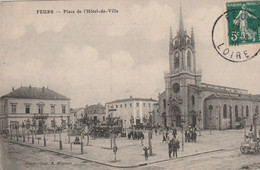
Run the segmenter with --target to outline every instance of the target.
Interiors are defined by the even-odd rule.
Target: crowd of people
[[[144,139],[144,135],[142,131],[131,131],[128,133],[128,137],[129,141],[130,139],[137,140]]]
[[[196,134],[197,129],[195,125],[194,127],[189,126],[189,130],[187,131],[186,129],[185,134],[185,142],[196,142],[197,140],[197,132]]]

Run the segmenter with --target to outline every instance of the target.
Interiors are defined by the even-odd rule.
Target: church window
[[[191,98],[192,100],[192,105],[195,105],[195,98],[192,94]]]
[[[191,68],[191,52],[189,50],[187,53],[187,67]]]
[[[174,67],[175,69],[179,68],[179,54],[180,53],[176,52],[174,58]]]
[[[223,107],[223,118],[226,119],[227,117],[227,108],[226,103]]]
[[[238,120],[238,106],[236,104],[235,109],[235,116],[237,122]]]
[[[258,104],[255,109],[255,114],[259,115],[257,114],[259,114],[258,108]]]
[[[163,104],[164,110],[166,107],[166,101],[167,100],[163,99]]]
[[[249,115],[249,108],[250,107],[246,106],[246,116],[248,119]]]

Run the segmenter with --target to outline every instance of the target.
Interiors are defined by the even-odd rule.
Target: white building
[[[149,114],[151,114],[153,110],[153,104],[158,102],[157,101],[151,98],[133,98],[131,95],[130,98],[117,100],[110,102],[106,103],[106,112],[107,118],[109,115],[115,117],[119,117],[123,120],[123,124],[126,128],[131,126],[131,119],[133,119],[133,125],[136,125],[144,123],[144,118],[147,119],[149,118]]]
[[[14,89],[9,93],[5,95],[0,98],[0,132],[3,132],[3,130],[10,130],[10,128],[14,128],[16,124],[21,125],[23,121],[26,125],[29,121],[31,124],[33,120],[36,120],[36,127],[39,127],[45,125],[48,127],[54,126],[54,121],[56,126],[66,125],[68,121],[70,109],[70,99],[49,89],[44,87],[42,88],[33,87],[29,86],[30,87],[21,87],[15,90]]]
[[[84,108],[77,108],[75,109],[71,109],[70,114],[70,122],[71,124],[75,124],[78,120],[84,117],[85,113],[84,112]]]

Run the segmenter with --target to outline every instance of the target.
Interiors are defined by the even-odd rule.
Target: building
[[[57,126],[61,126],[61,125],[65,126],[67,123],[70,110],[70,99],[54,91],[44,87],[42,88],[33,87],[29,86],[30,87],[21,87],[15,90],[14,87],[11,92],[5,95],[0,98],[0,128],[1,132],[8,129],[13,128],[18,124],[21,125],[23,121],[26,124],[32,123],[34,119],[35,120],[37,128],[42,127],[45,125],[48,127],[54,126],[54,121]]]
[[[162,119],[162,123],[164,127],[180,127],[184,124],[184,127],[191,126],[197,126],[206,129],[212,128],[213,129],[221,129],[236,128],[236,124],[244,120],[249,125],[253,123],[253,116],[254,114],[258,115],[259,111],[260,99],[259,95],[249,95],[247,90],[229,87],[207,84],[201,82],[202,75],[201,70],[197,70],[196,65],[196,52],[193,28],[189,36],[184,28],[182,13],[180,9],[180,15],[179,28],[175,37],[174,38],[170,29],[169,50],[169,72],[165,72],[164,76],[165,82],[165,91],[159,95],[159,113]]]
[[[105,107],[99,103],[97,104],[88,106],[87,104],[85,108],[84,111],[85,109],[85,114],[90,118],[88,119],[95,121],[93,122],[99,121],[97,122],[102,122],[106,120],[106,116]]]
[[[119,117],[123,120],[123,124],[124,128],[128,128],[132,125],[137,125],[145,123],[148,119],[150,114],[153,110],[153,104],[158,102],[157,101],[151,98],[133,98],[131,95],[130,98],[117,100],[110,102],[106,103],[106,112],[107,116]]]
[[[77,108],[75,109],[71,109],[70,112],[70,122],[71,124],[75,124],[79,119],[83,118],[85,114],[84,109],[85,108]]]

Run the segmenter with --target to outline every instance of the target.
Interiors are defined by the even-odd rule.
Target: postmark
[[[260,40],[260,18],[259,14],[260,8],[260,1],[247,1],[245,2],[226,2],[226,7],[227,11],[220,15],[216,20],[213,26],[212,31],[212,39],[213,45],[219,55],[231,62],[243,62],[251,59],[258,55],[260,50],[259,46]]]

